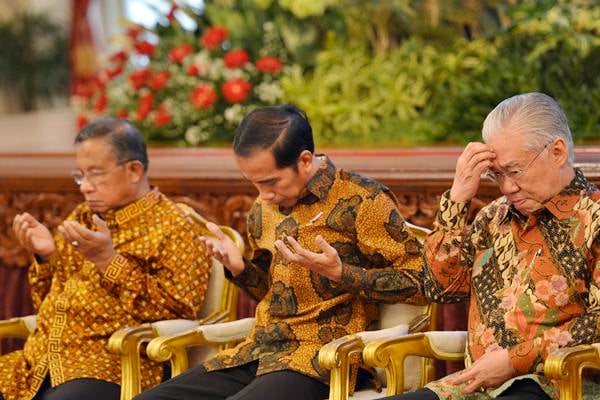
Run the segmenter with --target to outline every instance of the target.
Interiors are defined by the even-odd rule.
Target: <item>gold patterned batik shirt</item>
[[[404,302],[421,304],[424,300],[421,284],[422,265],[420,244],[406,228],[398,210],[395,197],[386,187],[375,181],[344,170],[339,170],[324,156],[319,169],[309,182],[304,195],[293,208],[281,208],[257,198],[248,217],[248,236],[253,254],[252,260],[246,260],[245,270],[232,280],[258,301],[255,325],[246,340],[233,349],[225,350],[204,364],[208,371],[242,365],[255,360],[259,360],[258,375],[281,370],[292,370],[328,382],[328,373],[319,367],[317,359],[318,351],[324,344],[348,334],[366,330],[378,319],[377,302]],[[293,237],[305,248],[315,252],[320,251],[314,242],[318,234],[338,251],[343,264],[342,280],[338,284],[298,264],[285,262],[273,243],[289,235]]]
[[[199,241],[200,229],[178,206],[156,190],[152,190],[142,198],[118,210],[107,212],[103,217],[111,232],[113,244],[118,254],[110,263],[105,273],[101,274],[93,263],[84,259],[77,249],[56,235],[57,250],[47,263],[33,264],[29,270],[29,279],[34,305],[37,310],[37,328],[28,338],[23,349],[0,357],[0,391],[7,400],[32,399],[44,379],[49,373],[52,387],[76,378],[93,378],[120,384],[120,356],[111,354],[107,350],[108,337],[118,329],[151,321],[174,318],[195,318],[202,304],[209,274],[209,260]],[[143,358],[142,365],[142,387],[147,388],[159,383],[162,376],[162,366]],[[77,221],[89,229],[93,229],[92,213],[86,204],[76,207],[68,219]]]
[[[477,360],[488,351],[499,348],[508,348],[512,363],[520,378],[529,378],[538,382],[551,398],[558,399],[558,390],[543,375],[543,363],[549,352],[561,347],[600,341],[599,317],[600,311],[600,191],[586,179],[580,171],[576,169],[576,175],[569,185],[547,202],[542,210],[527,217],[522,215],[503,196],[480,211],[471,227],[465,225],[468,203],[451,202],[448,191],[443,195],[434,230],[426,240],[425,292],[434,302],[456,302],[470,300],[468,330],[467,363]],[[499,388],[467,396],[461,395],[458,387],[448,385],[445,378],[428,386],[443,400],[472,399],[482,400],[496,397],[512,384],[513,378]],[[593,391],[593,385],[586,385]]]

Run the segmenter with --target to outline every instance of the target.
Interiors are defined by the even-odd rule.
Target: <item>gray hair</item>
[[[537,92],[533,92],[514,96],[504,100],[493,109],[487,116],[483,124],[482,132],[483,140],[487,143],[492,135],[496,134],[503,128],[510,124],[526,136],[526,146],[532,150],[539,150],[557,138],[563,139],[566,144],[568,153],[568,161],[572,165],[574,161],[573,141],[565,112],[553,98],[545,94]]]

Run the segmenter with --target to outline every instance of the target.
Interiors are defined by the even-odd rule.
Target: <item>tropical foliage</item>
[[[435,144],[460,144],[479,138],[482,121],[487,113],[504,98],[527,91],[542,91],[555,97],[567,111],[575,139],[579,141],[600,139],[600,13],[600,4],[591,0],[254,0],[207,0],[202,10],[179,8],[195,18],[198,26],[196,32],[183,32],[171,18],[151,31],[158,39],[158,49],[150,59],[152,69],[169,71],[171,84],[184,80],[188,91],[183,90],[180,83],[164,96],[154,95],[153,108],[147,115],[151,120],[165,106],[173,119],[167,124],[158,126],[133,118],[153,137],[184,139],[189,144],[230,140],[236,120],[250,108],[275,102],[294,102],[307,111],[320,145],[362,146],[366,144],[379,146]],[[233,106],[224,96],[222,85],[232,74],[247,80],[251,86],[248,98],[236,104],[236,118],[227,120],[225,111]],[[104,112],[115,112],[124,105],[118,99],[139,105],[140,97],[155,90],[149,86],[118,91],[119,84],[109,83],[107,92],[109,100]],[[181,107],[189,91],[202,83],[214,86],[218,100],[201,112],[189,104]],[[182,71],[208,57],[215,60],[221,75],[191,77]],[[221,26],[229,35],[216,50],[202,49],[201,41],[214,26]],[[232,49],[244,49],[249,61],[234,72],[228,71],[222,59]],[[168,52],[184,44],[193,46],[193,53],[181,64],[173,63]],[[275,73],[260,72],[255,61],[264,56],[276,58],[282,67]],[[185,133],[191,127],[201,127],[200,140]],[[259,94],[264,85],[270,85],[270,97]],[[129,106],[127,116],[135,116],[137,106]],[[139,59],[130,53],[127,65]],[[95,108],[93,101],[88,103],[87,110]],[[120,80],[121,88],[128,80]]]

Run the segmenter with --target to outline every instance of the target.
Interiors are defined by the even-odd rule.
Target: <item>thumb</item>
[[[92,218],[94,223],[96,226],[98,230],[98,232],[109,235],[110,237],[110,231],[104,220],[101,219],[98,215],[94,214]]]
[[[221,230],[219,226],[211,222],[207,222],[206,226],[209,231],[220,241],[221,241],[227,238],[227,237],[223,231]]]

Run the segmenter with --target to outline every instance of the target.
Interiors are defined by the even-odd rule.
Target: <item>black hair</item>
[[[314,142],[311,127],[305,112],[293,105],[271,106],[255,109],[244,118],[237,129],[233,143],[233,149],[235,154],[242,157],[248,157],[255,151],[269,149],[274,157],[277,167],[281,169],[291,166],[295,169],[300,155],[305,149],[314,154]]]
[[[107,139],[114,150],[116,159],[120,163],[135,160],[140,161],[144,167],[144,171],[147,171],[149,162],[144,138],[137,128],[127,121],[112,117],[104,117],[92,121],[79,131],[75,139],[74,144],[79,144],[89,139],[102,138]]]

